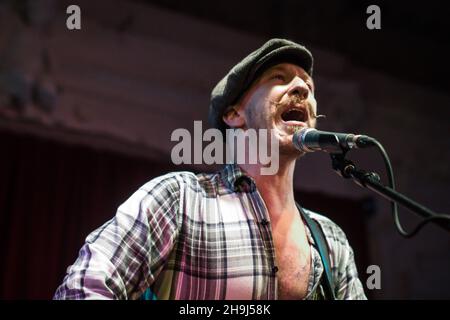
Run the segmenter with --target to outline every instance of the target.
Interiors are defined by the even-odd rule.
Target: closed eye
[[[272,75],[271,79],[282,80],[280,81],[285,81],[285,76],[282,74],[276,74]]]

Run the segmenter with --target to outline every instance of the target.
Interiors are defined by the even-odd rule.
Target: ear
[[[222,117],[223,121],[231,128],[244,128],[246,122],[244,116],[243,108],[240,107],[240,105],[234,105],[236,106],[232,106],[226,111],[225,112]]]

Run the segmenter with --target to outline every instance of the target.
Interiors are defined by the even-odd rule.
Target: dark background
[[[449,88],[448,73],[450,69],[447,60],[450,55],[450,43],[448,39],[450,24],[444,1],[430,1],[419,3],[404,1],[354,1],[350,0],[334,1],[301,1],[287,0],[255,1],[195,1],[187,3],[174,0],[142,0],[142,2],[156,4],[162,7],[194,16],[204,20],[222,24],[237,29],[268,37],[286,36],[295,38],[343,55],[357,64],[390,74],[396,77],[447,92]],[[366,20],[369,15],[364,13],[369,5],[378,5],[381,10],[381,30],[367,33]]]

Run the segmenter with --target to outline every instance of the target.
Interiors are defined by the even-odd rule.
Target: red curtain
[[[29,135],[0,132],[0,142],[3,150],[0,159],[0,246],[2,260],[0,264],[0,299],[50,299],[63,278],[67,267],[75,260],[86,236],[93,230],[108,220],[115,214],[117,207],[139,187],[151,178],[172,170],[182,170],[186,169],[151,162],[142,158],[130,157],[111,152],[97,150],[89,147],[70,145]],[[364,204],[340,199],[328,199],[325,195],[303,194],[297,195],[304,206],[332,214],[336,221],[340,223],[355,246],[360,272],[366,265],[366,241],[364,231],[364,219],[361,213]],[[344,208],[346,215],[336,214]]]

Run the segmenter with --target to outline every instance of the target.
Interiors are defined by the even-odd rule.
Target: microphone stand
[[[357,168],[353,162],[345,158],[345,152],[341,154],[330,154],[332,161],[332,168],[342,177],[348,179],[352,179],[356,184],[369,189],[389,200],[397,203],[407,208],[420,216],[427,218],[435,217],[440,215],[414,201],[411,199],[387,186],[383,185],[380,181],[380,176],[374,172],[368,172]],[[450,221],[437,219],[431,221],[433,222],[442,228],[450,232]]]

